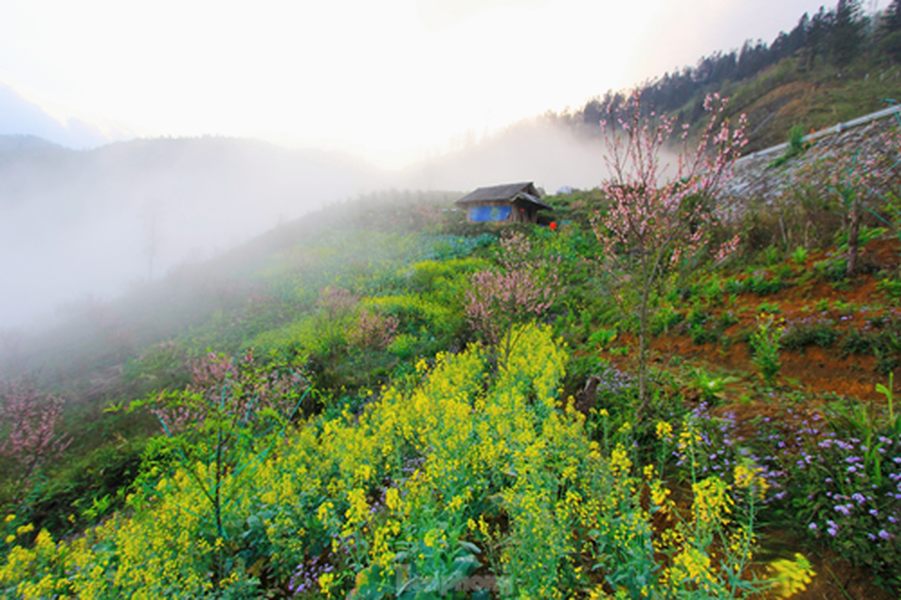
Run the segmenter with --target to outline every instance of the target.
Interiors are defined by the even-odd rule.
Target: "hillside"
[[[884,597],[893,586],[896,500],[869,494],[870,484],[890,491],[897,476],[898,422],[876,388],[899,363],[897,290],[898,244],[887,231],[865,227],[860,273],[844,277],[842,251],[826,228],[805,245],[778,247],[778,223],[761,208],[747,212],[746,243],[728,263],[670,283],[660,296],[653,323],[651,403],[640,410],[636,380],[637,316],[609,292],[614,281],[601,266],[602,246],[585,217],[606,206],[596,191],[548,197],[564,227],[508,230],[466,224],[446,195],[407,192],[366,197],[305,216],[218,258],[140,288],[118,303],[95,306],[91,317],[40,339],[21,339],[17,351],[3,354],[7,376],[42,368],[42,386],[66,399],[71,444],[26,501],[8,487],[6,501],[19,503],[10,528],[29,522],[77,542],[52,549],[26,528],[15,534],[0,579],[10,597],[37,595],[38,562],[60,565],[62,575],[49,581],[65,594],[94,588],[103,598],[177,586],[191,596],[216,595],[216,586],[237,597],[315,597],[323,590],[376,598],[397,580],[420,590],[548,597],[556,590],[601,594],[644,581],[696,594],[704,581],[736,598],[751,591],[726,571],[676,571],[641,550],[654,539],[677,564],[698,551],[762,576],[812,575],[805,597]],[[258,462],[227,453],[220,464],[203,457],[215,439],[189,428],[175,438],[148,437],[160,427],[143,403],[166,415],[182,404],[225,394],[240,407],[251,389],[276,412],[297,408],[291,426],[269,411],[258,425],[284,432],[276,441],[250,422],[237,428],[206,414]],[[518,273],[552,291],[550,306],[515,317],[511,352],[468,309],[486,273]],[[818,473],[837,473],[865,436],[881,437],[879,459],[863,458],[860,478],[837,487]],[[719,555],[714,540],[721,534],[747,540],[741,554]],[[734,487],[710,509],[701,508],[699,497],[721,481]],[[821,502],[838,494],[850,499],[846,517]],[[819,465],[816,476],[791,465],[803,456]],[[825,205],[802,209],[824,228]],[[226,468],[221,483],[214,485],[204,464]],[[90,566],[94,575],[77,575],[63,564]],[[135,411],[101,412],[105,406],[131,404]],[[761,339],[776,350],[766,363]],[[633,554],[612,552],[626,539]],[[175,573],[145,564],[180,565]],[[862,507],[849,497],[860,488]]]
[[[84,275],[83,261],[117,261],[148,273],[115,297],[76,302],[39,330],[0,330],[0,598],[710,598],[891,599],[901,591],[901,417],[895,404],[901,347],[901,127],[894,118],[804,143],[802,133],[881,108],[900,78],[891,45],[897,1],[871,31],[867,53],[844,57],[835,38],[842,2],[774,41],[702,60],[696,68],[649,83],[644,91],[697,128],[699,99],[714,88],[732,96],[726,117],[749,112],[750,150],[793,139],[783,155],[745,156],[720,180],[710,173],[737,158],[721,149],[742,139],[727,134],[698,169],[640,179],[642,162],[618,173],[601,169],[596,112],[624,100],[612,93],[566,116],[549,114],[402,173],[385,174],[333,155],[287,151],[245,139],[142,140],[77,153],[33,137],[0,137],[0,211],[5,243],[27,238],[35,257],[9,263],[38,273],[40,254],[63,270],[42,272],[47,288]],[[453,190],[526,173],[548,178],[595,172],[598,186],[545,195],[547,225],[468,223]],[[250,237],[182,262],[173,258],[181,243],[217,243],[237,230]],[[386,182],[414,181],[425,190],[356,191]],[[23,233],[41,215],[41,235]],[[38,305],[23,292],[6,300]],[[652,143],[650,159],[670,146]],[[93,239],[95,255],[77,252]]]
[[[901,8],[896,0],[875,14],[866,14],[860,2],[842,0],[833,7],[821,7],[818,13],[802,15],[793,30],[781,32],[772,42],[748,40],[738,49],[720,51],[699,58],[696,65],[688,65],[642,83],[635,88],[642,96],[646,111],[675,115],[681,123],[689,123],[696,132],[704,118],[703,101],[708,94],[717,93],[730,99],[729,114],[733,117],[746,113],[750,123],[748,151],[758,150],[786,141],[792,127],[800,126],[804,132],[822,129],[881,109],[898,100],[897,91],[901,82],[901,55],[898,42],[901,37]],[[609,90],[585,103],[580,109],[555,116],[577,130],[592,136],[598,136],[600,121],[621,118],[628,91]]]

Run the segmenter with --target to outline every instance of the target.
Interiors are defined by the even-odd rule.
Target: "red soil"
[[[794,285],[762,298],[748,292],[739,296],[731,306],[721,306],[710,309],[712,319],[729,310],[739,321],[724,331],[724,339],[735,339],[757,327],[757,308],[762,302],[778,305],[780,311],[775,317],[790,323],[813,317],[833,320],[840,334],[864,328],[870,320],[879,317],[901,317],[901,311],[883,291],[877,289],[877,280],[870,274],[858,275],[846,289],[809,277],[804,281],[804,272],[813,272],[815,263],[827,258],[823,252],[811,255],[804,265],[792,265]],[[876,383],[888,385],[888,376],[877,373],[875,356],[851,354],[843,357],[838,340],[829,347],[810,346],[802,351],[783,350],[780,355],[782,366],[776,382],[777,397],[789,391],[803,391],[804,403],[791,405],[796,419],[803,419],[829,400],[826,396],[833,394],[869,401],[885,402],[885,395],[875,392]],[[662,335],[652,340],[651,360],[660,367],[672,364],[674,357],[710,372],[735,375],[740,381],[728,387],[724,395],[724,409],[736,415],[740,435],[751,438],[756,434],[752,424],[755,416],[769,416],[772,423],[786,419],[785,407],[754,390],[753,384],[758,376],[746,341],[696,345],[684,330],[677,328],[681,332]],[[800,599],[835,600],[859,599],[888,600],[895,596],[872,584],[872,577],[866,570],[853,567],[829,549],[804,550],[817,575],[806,591],[791,597]],[[899,267],[899,240],[872,241],[861,253],[861,264],[881,269]],[[792,553],[802,545],[787,532],[764,529],[761,533],[764,547],[771,551]],[[628,356],[620,357],[604,353],[605,357],[635,370],[637,340],[627,334],[619,337],[618,344],[632,348]],[[894,387],[895,395],[901,395],[901,375],[900,371]],[[824,299],[828,309],[819,312]]]

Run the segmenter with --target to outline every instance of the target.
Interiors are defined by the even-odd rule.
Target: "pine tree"
[[[886,9],[880,25],[885,34],[895,33],[901,31],[901,0],[893,0]]]
[[[901,0],[893,0],[889,5],[885,11],[879,25],[878,38],[879,39],[878,46],[880,52],[887,55],[897,62],[901,62]]]
[[[864,24],[860,0],[839,0],[835,12],[834,23],[831,34],[832,50],[832,60],[837,66],[842,67],[853,61],[860,49],[864,38]]]

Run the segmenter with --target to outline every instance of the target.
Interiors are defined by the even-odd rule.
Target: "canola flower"
[[[806,589],[807,584],[810,584],[815,573],[809,561],[801,553],[795,553],[793,560],[779,559],[770,563],[770,569],[774,575],[774,589],[780,598],[788,598],[797,593]]]
[[[191,474],[182,469],[156,477],[153,489],[136,492],[129,499],[130,512],[117,515],[71,540],[57,542],[41,531],[33,544],[14,545],[0,568],[0,586],[18,597],[141,598],[261,595],[256,564],[311,594],[363,598],[391,594],[404,587],[436,591],[453,589],[484,563],[491,570],[504,597],[564,598],[604,580],[621,597],[703,597],[714,592],[722,597],[741,572],[734,561],[720,568],[709,540],[729,525],[731,503],[725,482],[714,476],[695,484],[692,519],[682,524],[674,517],[669,492],[653,466],[642,468],[628,452],[632,426],[620,426],[619,442],[609,451],[588,437],[583,416],[559,398],[568,352],[546,326],[525,325],[507,362],[493,375],[481,348],[475,347],[455,355],[441,354],[419,367],[422,380],[412,391],[387,386],[358,414],[343,413],[306,422],[232,490],[223,519],[226,536],[218,537],[198,507],[209,506]],[[210,576],[218,556],[229,556],[228,569],[218,581]],[[655,512],[665,512],[668,524],[661,533],[653,527]],[[679,439],[681,443],[697,444],[696,433]],[[200,466],[195,471],[197,477],[212,477]],[[641,499],[650,489],[651,505]],[[658,425],[665,438],[673,432]]]

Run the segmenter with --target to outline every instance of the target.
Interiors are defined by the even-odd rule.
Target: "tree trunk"
[[[640,313],[639,354],[639,396],[640,404],[636,416],[636,421],[640,421],[643,416],[647,403],[647,365],[648,343],[647,337],[648,333],[648,316],[649,284],[646,279],[641,296]]]
[[[848,252],[846,277],[852,277],[857,269],[859,247],[859,238],[860,222],[861,218],[859,201],[855,198],[851,203],[850,216],[850,220],[848,230]]]

